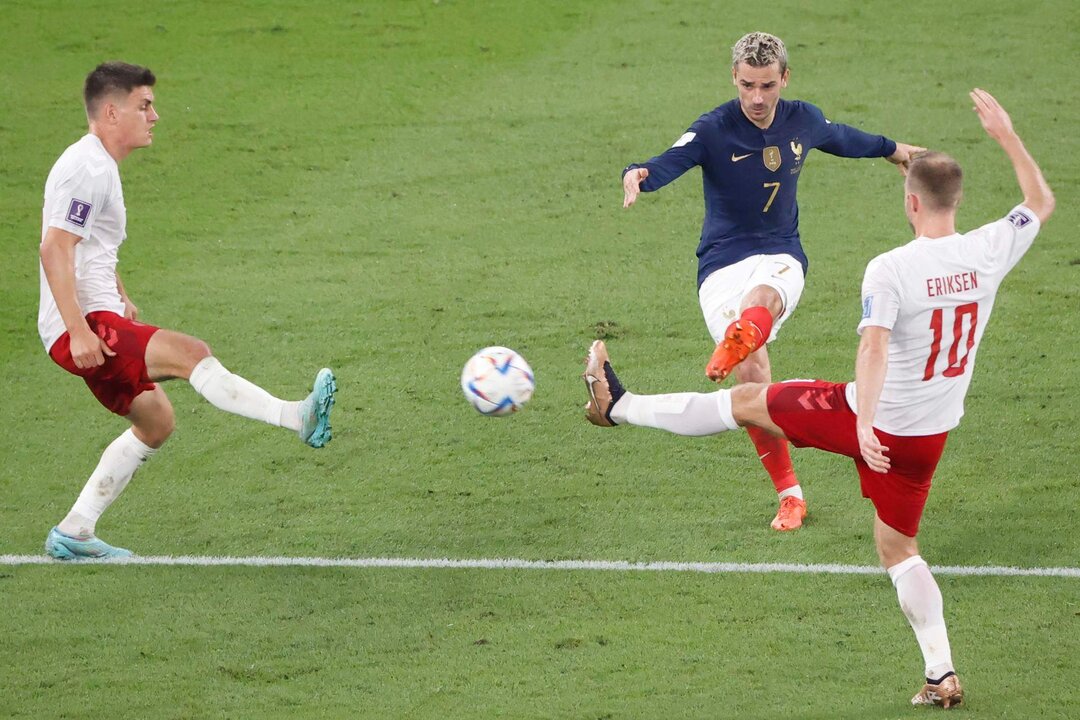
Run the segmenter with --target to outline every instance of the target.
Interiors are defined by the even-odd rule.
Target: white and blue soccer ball
[[[523,357],[513,350],[500,346],[491,346],[478,351],[466,363],[461,376],[461,386],[467,400],[481,414],[491,416],[504,416],[517,412],[533,395],[535,384],[533,371]]]

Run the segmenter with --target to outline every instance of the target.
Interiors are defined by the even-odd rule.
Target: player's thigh
[[[133,431],[140,440],[151,447],[160,447],[168,438],[175,428],[175,417],[172,405],[161,386],[156,384],[153,389],[142,392],[132,400],[129,411],[126,417],[132,425]]]
[[[769,416],[796,447],[812,447],[853,458],[860,458],[860,453],[856,429],[856,417],[847,402],[845,394],[845,384],[808,380],[789,380],[768,384],[766,400]]]
[[[741,310],[756,304],[763,304],[778,296],[781,307],[779,313],[774,313],[774,323],[770,341],[776,337],[780,326],[792,315],[801,298],[805,282],[804,273],[801,263],[788,254],[761,256],[747,282],[748,289],[741,304]]]
[[[904,536],[913,539],[917,535],[931,485],[931,477],[919,474],[911,475],[898,471],[896,466],[903,463],[903,453],[890,446],[889,456],[894,464],[885,474],[872,470],[861,457],[854,458],[860,481],[862,495],[871,500],[880,522],[897,534],[897,538]]]
[[[767,402],[768,385],[764,383],[744,383],[731,388],[732,412],[739,425],[744,427],[748,425],[759,427],[780,437],[784,437],[783,430],[774,422],[769,413]]]
[[[174,378],[188,379],[195,364],[212,354],[209,345],[200,339],[171,330],[160,329],[150,340],[146,348],[146,364],[148,373],[151,379],[156,381]]]
[[[699,301],[703,316],[713,340],[717,343],[722,339],[728,325],[738,317],[749,301],[769,305],[770,290],[779,298],[782,309],[774,321],[770,342],[775,339],[782,324],[793,312],[801,297],[804,281],[802,266],[796,259],[788,255],[757,255],[715,271],[708,276],[699,290]]]

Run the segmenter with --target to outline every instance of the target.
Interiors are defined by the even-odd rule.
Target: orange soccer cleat
[[[722,341],[718,343],[710,360],[706,367],[706,374],[708,378],[716,382],[721,382],[731,373],[735,366],[763,345],[765,339],[762,332],[755,324],[744,319],[733,322],[728,328]]]
[[[797,529],[802,526],[803,520],[807,514],[807,508],[805,500],[794,496],[788,496],[781,499],[779,509],[770,526],[777,531],[787,531]]]

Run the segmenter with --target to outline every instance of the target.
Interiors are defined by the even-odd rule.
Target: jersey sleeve
[[[703,118],[700,118],[666,151],[644,163],[631,164],[623,171],[623,175],[631,169],[643,167],[649,169],[649,176],[641,183],[641,191],[650,192],[658,190],[676,179],[693,167],[703,164],[707,155],[706,138],[708,128]]]
[[[48,219],[48,226],[58,228],[76,235],[83,239],[89,237],[96,218],[102,209],[108,197],[109,176],[104,173],[93,173],[84,167],[80,167],[68,176],[59,178],[46,211]]]
[[[815,147],[827,153],[841,157],[856,158],[890,157],[896,150],[896,142],[883,136],[871,134],[841,123],[831,123],[820,109],[806,102],[805,106],[816,122],[816,138]]]
[[[993,263],[1002,269],[1002,274],[1009,272],[1019,261],[1031,246],[1041,227],[1038,216],[1030,209],[1021,204],[1012,209],[1007,216],[980,228],[988,234],[988,252]]]
[[[874,326],[892,329],[898,316],[900,305],[900,287],[893,272],[883,257],[879,256],[870,262],[865,271],[862,289],[862,316],[856,331],[861,335],[864,328]]]

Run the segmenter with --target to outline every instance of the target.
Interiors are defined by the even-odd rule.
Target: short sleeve
[[[1002,275],[1008,272],[1016,265],[1031,246],[1041,227],[1038,217],[1033,211],[1021,204],[1012,209],[1007,216],[980,229],[988,234],[988,252],[994,265],[1002,269]]]
[[[899,284],[884,258],[880,256],[869,263],[865,272],[862,289],[862,316],[856,331],[860,334],[865,327],[872,326],[882,327],[891,330],[895,323],[899,312],[900,302]]]
[[[51,194],[50,201],[46,211],[49,226],[64,230],[85,239],[90,235],[94,222],[107,200],[109,178],[106,173],[94,173],[82,166],[69,176],[59,179]]]

